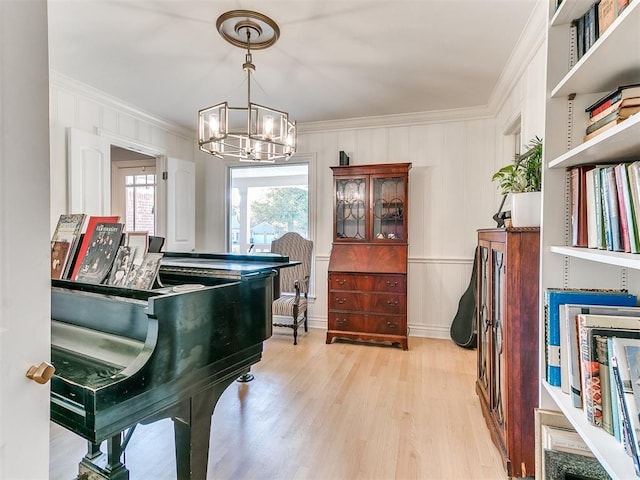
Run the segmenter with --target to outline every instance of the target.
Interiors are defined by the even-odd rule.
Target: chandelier
[[[287,112],[256,104],[251,102],[251,74],[255,72],[251,51],[268,48],[276,42],[280,34],[278,25],[270,18],[260,13],[246,10],[233,10],[223,14],[217,19],[216,26],[219,33],[225,40],[235,46],[246,49],[245,61],[243,67],[247,75],[247,103],[245,107],[231,107],[225,102],[198,111],[198,141],[200,150],[221,158],[230,158],[243,161],[272,163],[280,159],[287,159],[296,152],[296,123],[289,120]]]

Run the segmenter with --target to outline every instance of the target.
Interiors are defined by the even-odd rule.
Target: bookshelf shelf
[[[593,93],[609,91],[620,85],[636,83],[640,77],[640,65],[637,54],[637,47],[640,43],[640,2],[633,0],[614,22],[576,64],[551,91],[551,98],[561,98],[573,93]],[[572,2],[567,0],[565,7],[579,10],[582,0]]]
[[[550,23],[552,26],[556,26],[571,23],[574,19],[578,18],[586,12],[593,2],[593,0],[578,0],[570,2],[562,2],[553,16]]]
[[[614,161],[619,162],[640,160],[640,145],[638,141],[640,137],[640,114],[636,114],[623,122],[593,138],[581,144],[562,155],[549,162],[549,168],[566,168],[578,165],[588,164],[603,163]]]
[[[558,246],[551,246],[550,249],[551,252],[571,257],[584,259],[586,260],[640,270],[640,254],[633,254],[627,253],[585,248]]]
[[[590,425],[587,421],[583,410],[573,407],[570,396],[562,392],[559,387],[553,387],[543,380],[542,384],[547,393],[551,396],[557,405],[599,460],[602,465],[614,479],[630,479],[637,478],[635,472],[632,459],[626,453],[622,444],[601,428]]]

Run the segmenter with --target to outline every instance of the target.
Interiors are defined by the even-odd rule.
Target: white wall
[[[309,310],[311,326],[327,328],[327,269],[332,237],[332,173],[329,167],[338,164],[338,151],[345,150],[352,164],[411,162],[409,220],[409,335],[449,338],[449,330],[460,297],[469,283],[477,229],[496,226],[491,218],[498,208],[501,198],[490,176],[513,158],[505,152],[505,129],[519,114],[522,119],[522,136],[524,141],[542,133],[544,114],[544,50],[542,42],[545,23],[545,13],[541,1],[488,105],[477,108],[307,124],[299,126],[299,152],[316,155],[316,207],[311,219],[315,245],[314,285],[316,297]],[[53,75],[51,88],[52,200],[52,226],[66,206],[66,171],[65,128],[71,126],[93,131],[97,128],[137,141],[166,149],[167,155],[195,161],[197,170],[196,201],[196,251],[220,251],[225,250],[224,203],[225,168],[222,162],[197,150],[193,133],[183,131],[87,87]]]

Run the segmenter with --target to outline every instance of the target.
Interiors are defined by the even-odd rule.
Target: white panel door
[[[170,252],[186,252],[195,250],[195,163],[174,158],[167,158],[166,192],[167,196],[167,230],[164,250]]]
[[[29,367],[50,359],[50,201],[49,100],[47,54],[47,5],[45,0],[18,2],[0,1],[0,270],[0,480],[28,480],[48,478],[49,458],[49,383],[42,385],[28,379],[25,375]]]
[[[70,127],[68,131],[69,173],[69,213],[84,213],[88,215],[109,215],[111,208],[111,183],[110,178],[111,172],[110,141],[102,137]]]

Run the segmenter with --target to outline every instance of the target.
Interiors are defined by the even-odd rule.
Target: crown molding
[[[91,99],[102,105],[127,114],[158,128],[169,131],[190,141],[195,141],[195,134],[189,130],[182,126],[171,122],[152,114],[109,94],[54,70],[50,69],[49,76],[49,83],[59,88],[70,90],[73,94],[79,94]]]
[[[508,60],[505,68],[501,74],[495,87],[489,99],[489,108],[492,113],[496,115],[507,99],[515,85],[523,75],[545,39],[547,7],[547,2],[537,1],[535,6],[519,39]]]
[[[385,127],[415,126],[416,125],[440,123],[491,118],[494,114],[485,106],[475,107],[432,111],[413,113],[351,118],[347,119],[302,123],[298,124],[298,133],[312,133],[343,130],[366,129],[370,128]]]

